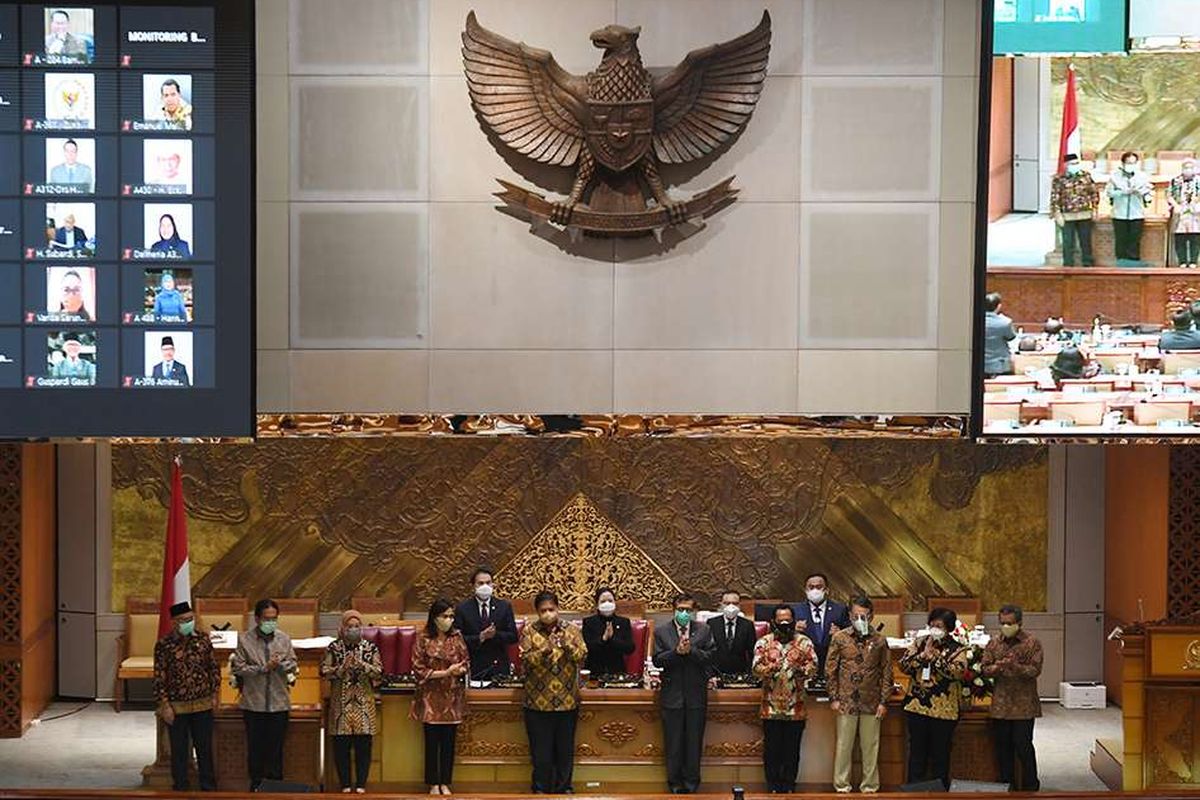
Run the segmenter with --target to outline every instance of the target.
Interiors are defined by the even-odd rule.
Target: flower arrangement
[[[985,698],[991,695],[994,685],[994,678],[983,676],[982,667],[983,649],[976,645],[967,645],[965,649],[967,656],[967,663],[963,673],[962,682],[962,694],[964,702]]]

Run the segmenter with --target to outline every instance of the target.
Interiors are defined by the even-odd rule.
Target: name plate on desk
[[[1147,632],[1146,656],[1147,660],[1147,678],[1200,683],[1200,628],[1190,627],[1150,627]]]

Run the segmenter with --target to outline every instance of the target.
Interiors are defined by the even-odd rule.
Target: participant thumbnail
[[[32,63],[63,65],[81,65],[92,64],[95,60],[94,10],[87,8],[68,8],[47,7],[44,11],[44,39],[42,52],[34,54]]]
[[[190,323],[193,318],[194,286],[192,269],[182,268],[167,269],[155,268],[144,270],[144,310],[143,319],[150,319],[159,323]]]
[[[147,203],[144,207],[145,250],[149,252],[140,257],[171,259],[191,259],[193,254],[191,243],[193,239],[193,207],[189,204],[155,204]]]
[[[41,377],[29,376],[26,384],[46,387],[65,387],[92,386],[96,384],[97,366],[97,336],[94,330],[66,330],[50,332],[46,338],[46,350],[45,375]]]
[[[46,158],[46,183],[58,188],[74,190],[80,193],[93,193],[95,189],[95,180],[93,168],[95,164],[96,146],[95,138],[52,138],[45,140]]]
[[[185,195],[192,193],[192,141],[185,139],[146,139],[143,143],[143,184],[141,193],[152,194]]]
[[[95,75],[90,73],[47,73],[44,77],[45,84],[44,107],[44,129],[95,129],[96,109]]]
[[[97,318],[97,277],[95,268],[82,266],[51,266],[45,268],[46,276],[46,301],[44,314],[36,315],[33,321],[42,322],[95,322]]]
[[[94,258],[96,251],[96,241],[94,234],[96,227],[96,203],[60,203],[46,203],[45,222],[45,252],[42,257],[63,259],[82,258]]]
[[[174,130],[191,131],[193,126],[192,79],[191,74],[147,74],[142,76],[143,84],[143,123],[140,129],[159,130]]]
[[[187,365],[193,362],[193,334],[189,331],[146,331],[144,335],[144,380],[134,385],[168,387],[188,387],[192,385],[192,378],[189,374]]]

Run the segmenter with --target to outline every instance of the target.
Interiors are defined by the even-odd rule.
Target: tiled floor
[[[987,236],[987,264],[997,266],[1044,266],[1046,253],[1054,249],[1056,234],[1054,224],[1048,216],[1043,214],[1023,214],[1013,213],[989,224]]]
[[[76,714],[51,719],[79,708],[79,704],[57,703],[47,710],[42,721],[19,740],[0,740],[0,787],[26,787],[132,789],[141,786],[141,769],[154,758],[154,715],[150,711],[128,710],[116,715],[109,704],[91,704]],[[1103,791],[1105,787],[1089,769],[1089,753],[1096,738],[1121,738],[1120,709],[1089,711],[1067,711],[1050,702],[1043,706],[1044,718],[1037,723],[1035,737],[1043,789],[1050,790]]]

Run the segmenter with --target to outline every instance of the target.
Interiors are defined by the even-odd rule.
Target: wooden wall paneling
[[[21,450],[19,444],[0,444],[0,738],[18,737],[22,734],[21,679]]]
[[[54,445],[45,444],[27,444],[22,446],[22,499],[21,506],[22,528],[21,548],[22,728],[26,728],[33,719],[44,710],[56,694],[57,660],[56,629],[56,501]]]

